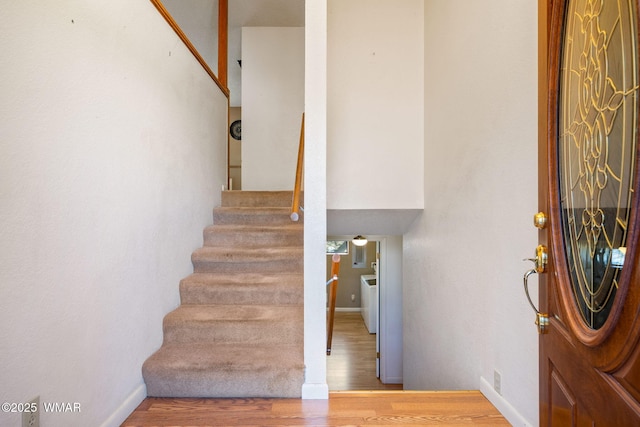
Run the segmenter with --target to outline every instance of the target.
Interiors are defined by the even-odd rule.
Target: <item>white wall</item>
[[[304,112],[305,76],[304,48],[305,44],[305,29],[298,27],[244,27],[242,33],[242,176],[243,190],[292,190],[294,185],[302,114]]]
[[[420,209],[424,207],[423,174],[423,87],[424,83],[423,0],[328,0],[328,42],[327,189],[327,209]]]
[[[425,116],[425,170],[424,183],[425,210],[404,238],[404,384],[407,389],[482,389],[514,425],[538,424],[538,351],[534,315],[526,300],[522,287],[522,273],[531,266],[521,260],[532,255],[537,242],[537,234],[531,222],[537,207],[537,3],[529,0],[426,0],[425,5]],[[500,371],[502,378],[502,397],[492,391],[494,369]]]
[[[28,0],[4,3],[0,16],[2,61],[0,120],[0,322],[0,394],[3,402],[25,402],[38,395],[42,402],[80,402],[81,413],[59,414],[41,412],[41,426],[118,426],[146,394],[141,374],[141,363],[162,344],[162,317],[178,304],[178,281],[191,272],[190,253],[202,244],[202,229],[211,222],[211,210],[219,201],[220,186],[225,182],[227,101],[149,1],[114,0],[107,2],[64,0],[53,2]],[[20,414],[0,413],[0,425],[19,426]]]
[[[379,286],[379,323],[380,327],[379,334],[381,356],[380,365],[380,378],[383,383],[394,383],[399,384],[403,383],[403,281],[402,236],[386,236],[379,239],[381,243],[380,266],[379,265],[381,286]]]
[[[217,75],[218,63],[218,0],[162,0],[163,4],[172,17],[177,23],[212,71]]]

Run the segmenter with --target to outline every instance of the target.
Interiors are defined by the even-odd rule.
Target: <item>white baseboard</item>
[[[388,377],[390,378],[385,378],[385,381],[380,381],[384,384],[403,384],[403,378],[401,377]]]
[[[143,383],[138,386],[106,420],[102,423],[101,427],[119,427],[126,419],[139,405],[147,396],[146,385]]]
[[[327,400],[329,395],[328,384],[324,383],[323,384],[317,383],[304,383],[302,387],[302,399],[316,399]]]
[[[361,312],[361,308],[359,307],[336,307],[335,311],[338,312]],[[327,310],[328,312],[328,307]]]
[[[480,376],[480,391],[498,410],[507,420],[512,426],[519,427],[532,427],[532,424],[527,421],[512,405],[493,389],[492,385],[487,380]]]

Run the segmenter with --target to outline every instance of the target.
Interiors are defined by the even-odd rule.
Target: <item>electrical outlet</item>
[[[352,294],[351,297],[351,301],[354,302],[355,302],[355,294]]]
[[[39,421],[40,407],[40,398],[41,397],[37,396],[28,403],[29,407],[22,414],[22,427],[39,427],[40,425]]]
[[[500,396],[501,394],[501,374],[499,371],[495,370],[494,371],[494,389]]]

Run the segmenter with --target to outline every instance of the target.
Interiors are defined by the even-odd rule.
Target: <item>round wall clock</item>
[[[230,126],[230,134],[234,140],[241,140],[241,120],[235,120]]]

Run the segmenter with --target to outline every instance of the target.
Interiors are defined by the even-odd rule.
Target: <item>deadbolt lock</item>
[[[542,245],[537,245],[536,252],[535,265],[537,273],[541,273],[545,272],[548,260],[548,254],[546,246]]]
[[[534,273],[545,273],[548,260],[548,252],[546,246],[542,245],[538,245],[536,249],[535,258],[530,258],[524,259],[534,263],[535,267],[534,268]]]
[[[535,214],[533,218],[534,226],[539,229],[545,229],[548,223],[548,216],[543,212],[539,212]]]

